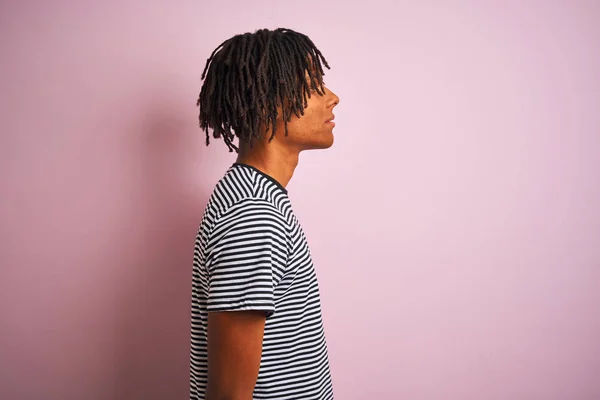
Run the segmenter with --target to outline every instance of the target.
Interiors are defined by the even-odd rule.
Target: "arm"
[[[263,348],[263,338],[267,317],[275,312],[274,289],[281,274],[286,268],[287,250],[286,222],[280,212],[269,203],[253,200],[231,210],[220,219],[207,244],[208,252],[206,267],[210,275],[207,301],[208,321],[207,327],[208,343],[208,376],[206,400],[251,400],[259,372]]]
[[[262,346],[266,314],[260,311],[234,311],[232,312],[210,312],[208,318],[208,379],[206,400],[251,400],[259,370],[262,351]]]

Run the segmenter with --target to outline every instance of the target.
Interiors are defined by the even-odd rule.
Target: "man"
[[[294,214],[285,188],[294,173],[300,152],[311,149],[325,149],[333,144],[334,108],[340,100],[323,82],[323,66],[329,68],[327,61],[307,36],[289,29],[263,30],[235,36],[221,44],[211,55],[202,74],[203,83],[198,101],[200,126],[205,132],[208,146],[210,128],[214,138],[222,138],[229,150],[238,152],[237,159],[217,184],[206,208],[196,241],[193,271],[191,361],[191,398],[212,400],[291,399],[334,399],[322,319],[318,283],[305,236]]]

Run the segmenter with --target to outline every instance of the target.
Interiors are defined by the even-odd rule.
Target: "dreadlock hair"
[[[217,139],[222,137],[230,152],[239,151],[233,142],[236,135],[240,141],[252,143],[252,139],[263,139],[261,132],[263,126],[267,131],[272,125],[271,141],[275,135],[278,107],[281,111],[287,137],[288,124],[293,114],[299,117],[303,114],[312,90],[320,95],[324,94],[323,83],[324,67],[331,69],[324,57],[308,36],[289,29],[281,28],[275,30],[262,29],[251,33],[239,34],[227,40],[217,47],[208,59],[202,75],[203,84],[196,105],[200,108],[199,119],[200,128],[206,132],[206,146],[210,143],[209,128],[213,129],[213,137]]]

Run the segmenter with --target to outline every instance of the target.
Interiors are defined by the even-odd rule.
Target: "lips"
[[[336,116],[332,116],[332,117],[325,121],[326,122],[332,122],[333,124],[335,117]]]

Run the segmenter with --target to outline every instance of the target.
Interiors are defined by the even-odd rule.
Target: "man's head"
[[[200,108],[199,122],[201,127],[206,133],[206,143],[209,144],[209,128],[213,130],[213,138],[222,138],[231,151],[238,149],[233,142],[236,136],[243,143],[252,144],[266,139],[269,143],[274,140],[287,147],[300,150],[331,147],[333,140],[333,109],[340,99],[325,87],[323,80],[324,72],[323,67],[329,68],[327,61],[310,39],[305,35],[288,29],[264,30],[237,35],[224,42],[214,50],[207,62],[202,77],[204,81],[197,103]]]

